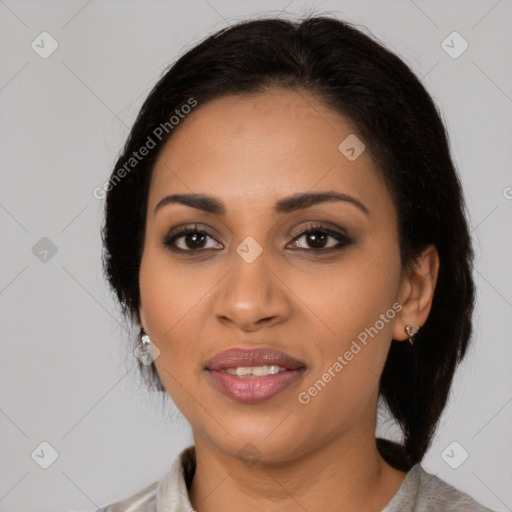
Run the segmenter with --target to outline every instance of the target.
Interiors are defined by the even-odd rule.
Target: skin
[[[273,90],[248,96],[226,96],[197,107],[177,128],[157,159],[150,186],[145,239],[140,273],[141,323],[161,352],[155,363],[166,390],[192,426],[198,466],[188,496],[198,512],[266,510],[271,511],[380,511],[398,490],[406,475],[387,464],[377,451],[375,439],[378,384],[392,339],[407,340],[405,325],[423,326],[430,312],[439,266],[437,249],[430,245],[409,268],[401,268],[395,205],[368,150],[351,162],[337,148],[342,140],[357,132],[351,123],[306,91]],[[307,370],[298,382],[269,400],[255,404],[239,404],[216,391],[204,369],[207,360],[222,350],[239,347],[273,347],[305,362]],[[373,325],[397,300],[403,307],[306,406],[298,401],[298,393],[308,390],[366,328]],[[272,208],[278,199],[297,193],[328,191],[348,194],[367,206],[368,215],[349,202],[327,202],[290,213],[275,213]],[[154,214],[155,205],[168,194],[213,194],[226,205],[224,217],[180,204],[167,205]],[[297,238],[300,229],[317,223],[349,235],[353,243],[339,249],[321,252],[306,234]],[[190,252],[178,254],[161,243],[173,228],[195,224],[209,233],[198,250],[190,236],[175,240],[174,246]],[[248,235],[254,238],[264,251],[250,264],[235,251]],[[242,454],[252,445],[256,460],[247,461]],[[339,241],[326,234],[325,248],[337,246]]]

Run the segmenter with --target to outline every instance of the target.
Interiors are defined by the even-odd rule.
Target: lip
[[[301,368],[305,368],[305,363],[286,354],[280,351],[268,348],[245,348],[239,347],[226,350],[217,354],[206,363],[206,370],[219,371],[229,368],[244,367],[251,367],[265,365],[275,365],[280,366],[289,370],[297,370]]]
[[[289,370],[272,375],[250,378],[243,378],[220,371],[208,370],[210,378],[216,389],[229,398],[235,401],[246,404],[253,404],[268,400],[294,384],[301,378],[305,370],[306,369]]]
[[[266,348],[247,349],[241,348],[236,348],[221,352],[208,361],[205,369],[210,377],[210,381],[216,389],[229,398],[240,403],[253,404],[268,400],[291,386],[298,381],[306,370],[306,364],[282,352]],[[277,365],[288,370],[271,375],[245,378],[229,374],[224,371],[228,368],[261,366],[264,365]]]

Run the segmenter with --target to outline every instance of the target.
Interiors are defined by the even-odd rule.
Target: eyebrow
[[[368,208],[357,199],[349,195],[330,191],[329,192],[311,193],[300,193],[278,200],[274,206],[275,213],[289,213],[298,210],[306,209],[321,203],[335,201],[343,201],[353,205],[369,216]],[[180,204],[205,211],[217,215],[224,216],[226,213],[226,209],[222,201],[213,196],[201,194],[173,194],[165,197],[159,201],[154,210],[154,215],[166,205],[175,204]]]

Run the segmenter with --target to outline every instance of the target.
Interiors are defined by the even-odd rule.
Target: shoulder
[[[156,508],[155,501],[158,482],[155,482],[133,495],[122,500],[111,503],[99,508],[94,512],[155,512]]]
[[[154,482],[140,491],[122,500],[110,503],[99,508],[94,512],[156,512],[157,510],[193,510],[189,501],[187,492],[187,488],[193,477],[195,470],[195,446],[191,445],[180,452],[175,458],[170,468],[164,476],[158,481]]]
[[[461,491],[435,475],[428,473],[418,464],[410,470],[416,472],[418,482],[416,499],[414,502],[414,510],[420,512],[434,510],[441,510],[445,512],[457,512],[461,511],[468,512],[493,512],[492,510],[480,504],[469,495]]]

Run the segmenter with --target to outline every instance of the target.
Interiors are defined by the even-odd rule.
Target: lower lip
[[[289,370],[276,374],[259,377],[249,377],[243,378],[220,371],[215,371],[207,370],[213,383],[220,392],[235,401],[248,404],[253,403],[258,403],[273,397],[299,380],[304,372],[304,368],[296,370]]]

